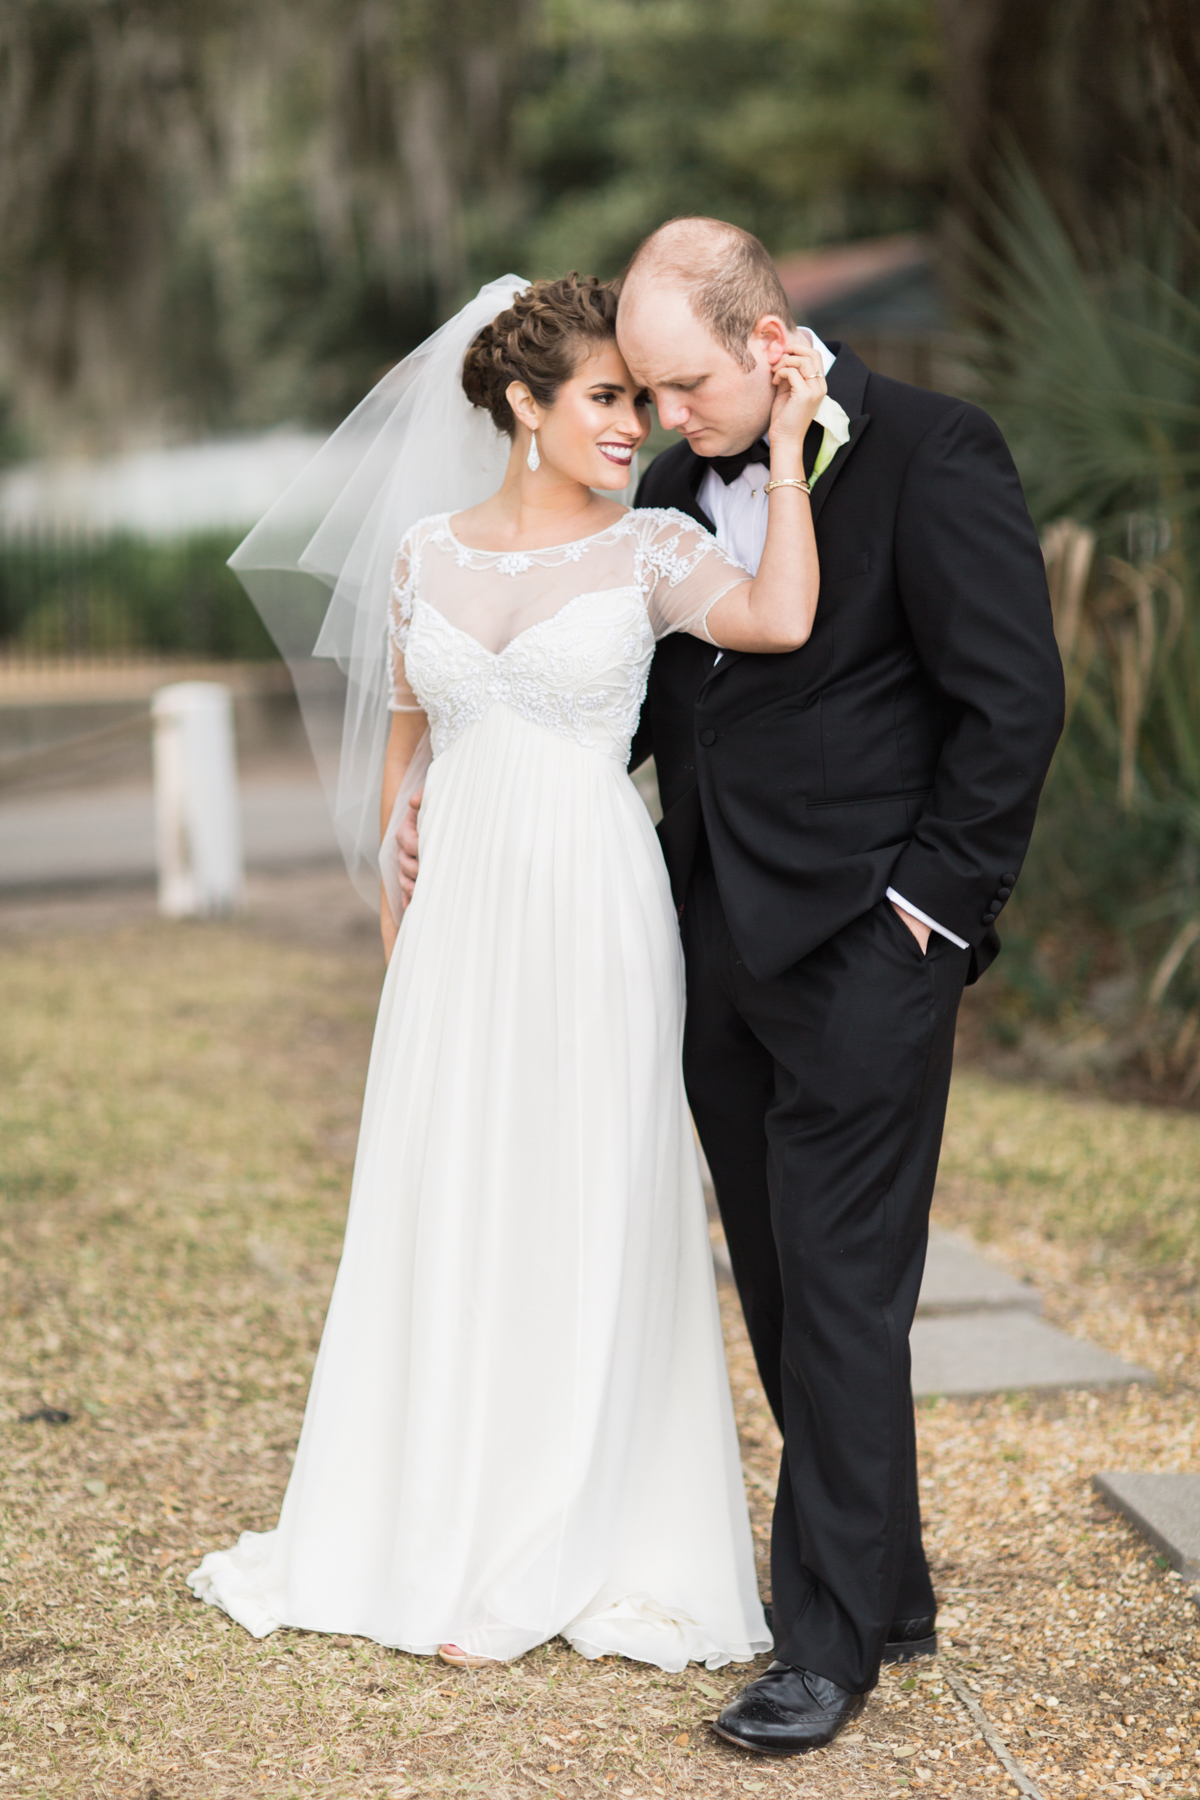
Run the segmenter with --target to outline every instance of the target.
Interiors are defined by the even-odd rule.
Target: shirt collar
[[[836,359],[834,354],[809,326],[801,326],[797,328],[810,338],[813,347],[821,358],[823,375],[828,375],[830,369]]]

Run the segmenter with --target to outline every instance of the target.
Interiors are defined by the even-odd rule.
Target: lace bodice
[[[528,720],[625,763],[639,714],[655,639],[685,629],[706,637],[705,620],[716,600],[749,578],[696,522],[669,508],[629,511],[604,531],[565,545],[516,554],[474,550],[456,539],[447,514],[420,521],[406,534],[396,560],[389,615],[392,710],[417,709],[427,713],[435,758],[494,705],[505,704]]]

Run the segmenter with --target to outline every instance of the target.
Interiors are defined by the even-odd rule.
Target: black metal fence
[[[275,648],[234,574],[224,565],[241,533],[210,533],[162,542],[123,532],[101,536],[62,528],[33,534],[0,532],[0,657],[26,662],[56,662],[78,659],[118,661],[156,655],[249,661],[275,658]]]

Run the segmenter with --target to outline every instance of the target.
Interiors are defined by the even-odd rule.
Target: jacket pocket
[[[905,953],[923,967],[928,961],[931,950],[936,950],[938,944],[948,944],[947,940],[931,930],[927,947],[923,950],[913,932],[897,912],[893,903],[886,896],[877,903],[887,928],[894,937],[899,932]]]
[[[810,801],[806,802],[807,810],[824,810],[836,808],[911,801],[925,798],[933,790],[927,787],[919,790],[907,790],[877,795],[854,796],[836,800]]]

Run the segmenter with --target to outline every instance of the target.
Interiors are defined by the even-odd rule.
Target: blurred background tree
[[[296,418],[327,420],[348,409],[377,375],[458,301],[469,279],[467,247],[474,217],[510,211],[509,121],[526,56],[525,0],[294,0],[247,10],[224,0],[9,0],[0,17],[0,231],[6,249],[0,289],[4,382],[27,441],[55,446]]]
[[[543,35],[545,75],[518,107],[515,124],[519,164],[531,188],[521,244],[533,268],[558,272],[579,262],[604,274],[616,273],[643,235],[668,216],[699,211],[730,219],[759,235],[777,253],[822,243],[933,225],[947,191],[946,137],[940,95],[942,49],[928,0],[761,0],[730,6],[723,0],[560,0],[548,13]]]
[[[999,155],[1015,145],[1076,242],[1112,242],[1114,227],[1166,190],[1182,205],[1200,193],[1200,14],[1191,0],[985,0],[937,0],[953,77],[945,89],[954,138],[958,205],[978,229],[989,227],[980,200],[993,186]]]
[[[214,160],[213,134],[207,113],[199,9],[177,3],[92,5],[86,0],[11,0],[0,12],[0,294],[4,329],[4,371],[19,421],[35,432],[72,418],[119,419],[155,408],[162,383],[168,274],[181,236],[178,221],[207,184]],[[187,169],[192,192],[179,193],[180,174]],[[199,407],[202,418],[212,404],[207,394]]]
[[[576,266],[613,275],[646,230],[675,211],[713,211],[750,227],[776,250],[933,224],[947,192],[938,35],[929,0],[745,0],[734,10],[717,0],[296,0],[245,9],[221,0],[8,0],[0,20],[0,229],[6,248],[0,303],[4,378],[27,441],[47,445],[341,416],[385,367],[427,333],[476,283],[510,266],[534,275]]]
[[[1038,1016],[1090,1021],[1189,1092],[1200,1092],[1200,243],[1191,220],[1200,183],[1200,11],[1195,0],[639,0],[160,0],[4,0],[0,27],[0,458],[246,431],[286,422],[326,427],[483,280],[501,273],[617,272],[641,235],[675,212],[710,211],[756,231],[776,255],[913,231],[939,243],[943,282],[974,346],[947,380],[993,409],[1010,438],[1046,548],[1073,708],[1024,877],[1006,920],[1007,953],[988,987],[998,1028],[1020,1036]],[[240,642],[193,559],[187,629],[154,602],[165,561],[134,578],[135,543],[98,568],[109,637],[127,625],[140,643]],[[0,558],[0,609],[8,634],[60,618],[44,595],[87,587],[72,551],[62,565]]]

